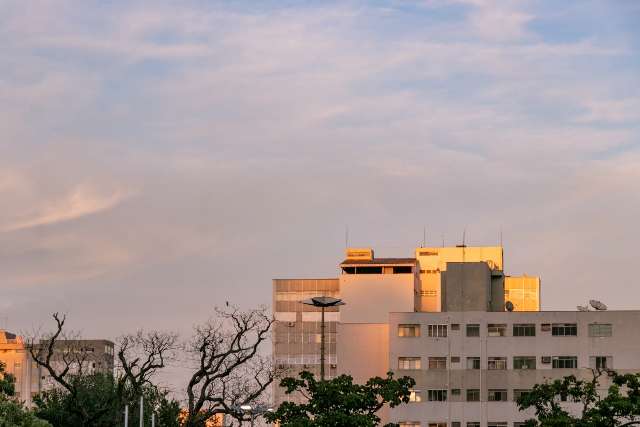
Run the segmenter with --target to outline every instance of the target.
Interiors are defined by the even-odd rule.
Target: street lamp
[[[255,426],[254,425],[254,421],[256,417],[262,415],[267,412],[271,412],[274,410],[262,404],[252,405],[248,404],[244,404],[239,406],[234,406],[233,409],[238,412],[242,412],[244,414],[248,414],[250,418],[250,423],[251,427]]]
[[[314,297],[310,299],[301,301],[303,304],[321,308],[321,345],[320,350],[321,356],[320,365],[320,371],[321,381],[324,381],[325,377],[325,329],[325,308],[338,306],[346,304],[340,299],[324,296]]]

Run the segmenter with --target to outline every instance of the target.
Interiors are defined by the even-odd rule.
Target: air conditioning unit
[[[551,362],[551,356],[542,356],[541,359],[541,363],[546,364],[552,363]]]
[[[287,326],[290,327],[295,327],[295,322],[287,322]]]

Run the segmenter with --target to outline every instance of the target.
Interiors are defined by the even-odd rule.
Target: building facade
[[[33,359],[22,337],[6,331],[0,331],[0,362],[5,363],[5,371],[15,376],[15,396],[27,406],[31,406],[35,395],[57,385],[50,376],[48,371],[37,364]],[[82,366],[72,363],[70,372],[73,374],[82,371],[85,375],[98,372],[113,373],[114,367],[114,343],[108,340],[58,340],[54,349],[54,354],[52,358],[52,364],[56,370],[61,371],[66,364],[63,360],[81,361]]]
[[[416,248],[414,257],[402,258],[377,258],[371,248],[349,248],[343,261],[339,264],[340,274],[337,278],[321,279],[273,279],[273,303],[275,320],[273,339],[273,354],[277,366],[291,376],[304,369],[319,374],[320,352],[320,316],[319,309],[301,304],[302,300],[321,295],[341,298],[348,304],[341,309],[329,308],[326,319],[326,371],[329,378],[339,373],[348,372],[358,381],[364,381],[374,375],[384,375],[391,365],[389,361],[389,312],[438,312],[456,310],[504,310],[506,277],[503,272],[503,247],[462,247]],[[538,293],[520,293],[525,301],[515,305],[515,310],[539,308]],[[372,355],[365,364],[350,357],[359,348],[366,348]],[[277,385],[274,389],[274,401],[277,405],[285,399],[296,400],[300,396],[285,396]],[[481,282],[483,286],[471,286]]]

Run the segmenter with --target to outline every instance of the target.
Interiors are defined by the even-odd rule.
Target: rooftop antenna
[[[423,239],[421,248],[422,247],[426,247],[426,226],[423,226]]]
[[[441,235],[442,239],[442,247],[445,247],[445,243],[444,234]]]
[[[345,248],[348,248],[349,246],[349,232],[348,225],[346,225],[345,228]]]
[[[500,226],[499,237],[499,241],[500,247],[503,247],[503,237],[502,226]]]
[[[466,226],[463,230],[463,235],[462,244],[464,248],[466,245]]]

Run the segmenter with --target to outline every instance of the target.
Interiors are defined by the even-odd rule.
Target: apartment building
[[[414,257],[400,258],[378,258],[372,248],[348,248],[346,258],[339,264],[340,274],[337,278],[321,279],[273,279],[273,303],[275,320],[273,339],[273,352],[276,363],[293,375],[302,370],[319,373],[320,323],[319,309],[301,304],[302,300],[321,295],[342,298],[349,307],[328,309],[326,321],[326,370],[329,378],[339,372],[349,372],[358,382],[387,371],[389,366],[389,312],[438,312],[456,309],[504,310],[505,292],[519,298],[514,305],[516,310],[539,310],[539,279],[534,277],[532,282],[520,280],[516,277],[503,276],[503,247],[461,247],[417,248]],[[375,353],[366,363],[350,363],[349,354],[359,346]],[[473,291],[476,287],[469,285],[475,281],[482,281],[486,295],[479,298]],[[279,387],[274,387],[274,403],[280,403],[285,397]],[[338,346],[338,324],[343,336],[348,337],[349,345]],[[347,364],[341,366],[341,352]],[[294,400],[300,397],[286,397]]]
[[[409,375],[417,381],[409,404],[390,409],[388,418],[405,426],[446,427],[515,427],[523,425],[525,420],[534,416],[532,411],[520,412],[514,402],[522,393],[526,393],[535,384],[572,374],[584,379],[591,379],[593,368],[614,369],[621,372],[640,372],[640,333],[635,326],[640,320],[640,311],[616,311],[496,312],[464,311],[441,313],[389,313],[389,367],[399,375]],[[606,391],[608,384],[605,378],[601,388]]]
[[[33,359],[22,337],[6,331],[0,330],[0,361],[5,364],[5,370],[15,376],[15,396],[27,406],[31,406],[33,397],[40,392],[57,386],[47,371],[39,366]],[[63,358],[69,360],[82,360],[82,372],[88,374],[96,372],[113,372],[114,366],[114,343],[107,340],[60,340],[56,344],[52,361],[55,368],[61,371],[64,367]],[[73,374],[79,372],[80,368],[77,364],[71,366]]]

